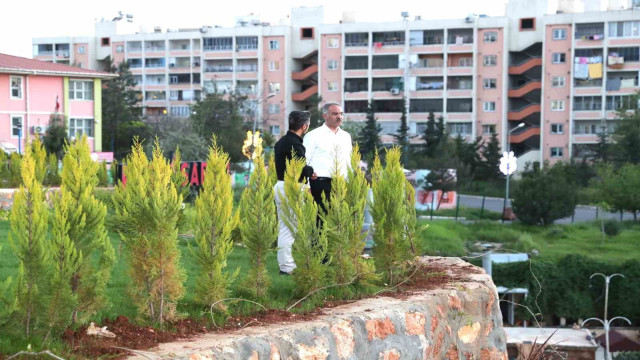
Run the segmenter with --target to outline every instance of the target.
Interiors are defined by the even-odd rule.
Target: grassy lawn
[[[460,206],[456,214],[456,209],[446,209],[434,210],[433,215],[434,217],[438,216],[443,217],[450,217],[455,218],[456,216],[460,219],[461,218],[468,220],[501,220],[501,213],[489,211],[485,209],[484,211],[480,209],[476,208],[471,208]],[[429,219],[432,214],[429,210],[424,211],[417,211],[417,215],[425,217]]]

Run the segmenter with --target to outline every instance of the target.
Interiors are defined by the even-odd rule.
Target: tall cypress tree
[[[402,98],[401,115],[401,121],[400,126],[397,130],[397,133],[393,135],[396,140],[396,144],[401,150],[403,154],[402,159],[402,163],[406,166],[409,149],[410,142],[409,141],[409,127],[407,121],[407,116],[406,99]]]
[[[365,125],[360,132],[358,141],[361,148],[362,153],[367,154],[368,160],[371,160],[373,155],[381,146],[380,134],[381,128],[377,122],[377,118],[375,112],[375,101],[370,101],[368,105]]]

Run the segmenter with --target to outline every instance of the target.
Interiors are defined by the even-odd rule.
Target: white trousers
[[[284,197],[284,181],[278,181],[274,187],[275,199],[277,210],[279,226],[277,258],[280,270],[284,272],[291,273],[296,267],[292,254],[292,245],[294,241],[293,235],[283,220],[283,206],[284,206],[282,197]]]

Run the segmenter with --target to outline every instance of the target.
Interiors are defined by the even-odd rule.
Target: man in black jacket
[[[284,176],[286,169],[286,161],[293,157],[305,159],[305,148],[303,145],[302,136],[308,131],[310,123],[310,113],[305,111],[292,111],[289,116],[289,131],[274,145],[275,166],[278,181],[274,187],[276,204],[278,212],[279,223],[278,246],[277,257],[280,269],[280,274],[289,275],[294,270],[296,266],[291,253],[291,249],[294,239],[290,231],[282,219],[282,207],[283,201],[281,198],[284,194]],[[303,169],[299,181],[304,183],[307,178],[316,178],[312,167],[307,165]]]

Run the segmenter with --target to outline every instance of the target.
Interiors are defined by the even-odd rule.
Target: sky
[[[133,14],[135,24],[152,30],[154,26],[160,26],[164,30],[168,28],[192,28],[207,25],[233,26],[237,17],[253,14],[259,16],[260,20],[276,24],[289,15],[291,8],[304,6],[309,7],[324,5],[324,23],[338,23],[344,11],[355,11],[356,21],[396,21],[401,19],[401,12],[408,11],[411,19],[418,15],[425,19],[440,19],[463,18],[470,14],[485,14],[491,16],[504,16],[505,0],[466,0],[444,1],[432,0],[410,1],[405,0],[387,1],[365,0],[245,0],[228,2],[223,0],[171,0],[167,1],[127,0],[92,1],[84,0],[10,0],[4,2],[2,11],[5,15],[0,23],[0,53],[32,58],[32,38],[63,36],[94,36],[94,20],[114,18],[121,11],[126,14]]]

